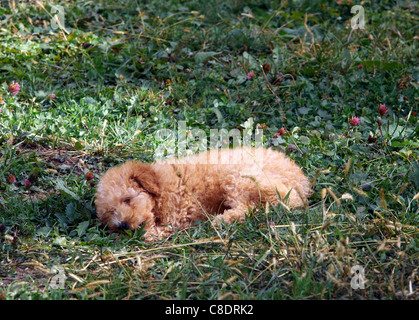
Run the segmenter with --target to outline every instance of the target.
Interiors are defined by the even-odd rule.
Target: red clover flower
[[[351,125],[356,126],[358,126],[360,123],[360,119],[357,117],[353,116],[349,121]]]
[[[13,95],[17,95],[19,93],[20,87],[19,83],[18,83],[14,81],[12,81],[12,82],[8,87],[9,92]]]

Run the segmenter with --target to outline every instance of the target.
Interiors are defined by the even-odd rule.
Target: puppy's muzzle
[[[121,222],[118,227],[118,229],[122,231],[131,229],[128,223],[124,221],[125,222]],[[145,223],[140,223],[138,227],[141,228],[144,224]]]
[[[123,230],[128,230],[129,228],[129,227],[128,223],[124,222],[121,222],[119,226],[118,225],[118,229]]]

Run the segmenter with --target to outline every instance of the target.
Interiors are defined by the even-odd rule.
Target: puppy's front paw
[[[244,217],[246,212],[244,208],[242,209],[244,210],[228,210],[223,212],[225,213],[215,216],[213,220],[214,226],[221,226],[221,224],[230,224],[236,221],[242,222],[244,221]]]
[[[223,217],[223,214],[218,214],[220,215],[216,215],[211,221],[212,226],[215,227],[220,227],[221,225],[226,223],[226,222]]]
[[[166,226],[153,226],[152,228],[148,229],[145,235],[144,236],[146,242],[154,242],[170,237],[173,233],[172,229],[170,227]]]

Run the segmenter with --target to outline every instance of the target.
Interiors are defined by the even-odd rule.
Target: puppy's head
[[[108,170],[101,179],[97,187],[97,191],[95,195],[95,205],[99,220],[102,224],[107,225],[111,232],[119,232],[125,230],[134,230],[142,227],[146,230],[150,228],[154,223],[154,217],[153,210],[155,203],[155,198],[159,196],[160,191],[157,177],[154,171],[150,165],[139,162],[128,162],[120,167],[115,167]]]

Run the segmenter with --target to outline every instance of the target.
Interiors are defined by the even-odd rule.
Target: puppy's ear
[[[151,166],[151,165],[139,162],[134,162],[130,163],[130,167],[131,165],[130,179],[134,180],[138,186],[144,189],[151,194],[156,195],[156,196],[160,194],[160,187],[158,178],[156,173]]]

